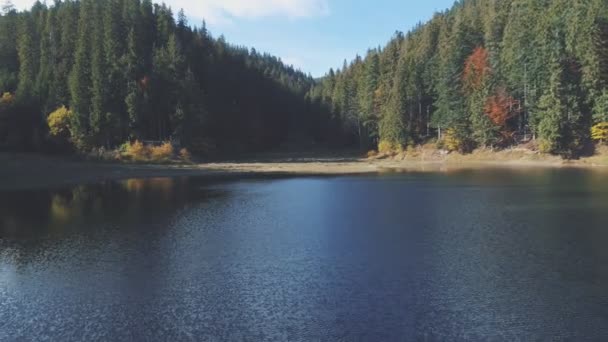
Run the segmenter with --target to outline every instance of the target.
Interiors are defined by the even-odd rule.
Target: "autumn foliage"
[[[608,122],[603,122],[597,124],[592,127],[591,131],[591,135],[592,139],[601,143],[603,143],[608,142]]]
[[[139,162],[166,162],[170,161],[174,154],[174,149],[173,145],[169,142],[165,142],[159,146],[148,146],[137,139],[135,142],[126,144],[124,150],[124,156],[129,158],[134,161]]]
[[[520,103],[509,95],[503,87],[497,91],[495,95],[489,97],[486,103],[485,109],[486,113],[493,123],[502,127],[506,126],[508,120],[512,118],[517,114]]]
[[[70,133],[69,128],[70,121],[73,113],[64,106],[62,106],[50,114],[47,118],[47,123],[49,128],[49,132],[51,136],[56,137],[62,137],[64,138],[69,137]]]
[[[519,102],[509,95],[504,88],[499,88],[496,93],[488,98],[484,109],[486,114],[495,125],[499,127],[500,133],[504,139],[508,139],[512,137],[513,133],[508,126],[509,120],[516,116],[519,111]]]
[[[443,138],[443,145],[445,149],[452,152],[461,150],[463,147],[463,141],[458,136],[456,130],[452,129],[448,129],[445,133],[445,134]]]
[[[143,143],[138,140],[128,145],[127,145],[126,149],[125,154],[133,160],[136,161],[145,161],[150,158],[149,157],[149,150]]]
[[[0,105],[5,106],[7,106],[13,104],[14,100],[14,95],[10,94],[12,93],[5,92],[0,98]]]
[[[476,91],[482,88],[486,79],[491,74],[491,68],[489,62],[489,55],[487,49],[479,47],[474,50],[474,52],[466,59],[463,74],[463,79],[465,87],[468,91]]]
[[[164,142],[162,145],[158,146],[151,147],[150,152],[151,157],[152,161],[159,162],[165,162],[170,160],[174,153],[174,149],[172,144],[169,142]]]

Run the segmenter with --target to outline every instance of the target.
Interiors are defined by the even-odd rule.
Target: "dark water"
[[[489,170],[434,174],[408,174],[347,178],[251,181],[212,185],[196,179],[135,180],[60,190],[0,193],[0,340],[106,341],[193,340],[226,341],[392,341],[525,340],[570,341],[605,340],[608,336],[608,175],[581,170]]]

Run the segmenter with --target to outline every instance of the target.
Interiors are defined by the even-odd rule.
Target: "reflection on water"
[[[34,236],[38,237],[47,235],[60,236],[73,228],[81,231],[88,222],[102,220],[106,218],[148,218],[162,215],[195,200],[201,200],[210,196],[217,196],[220,192],[202,191],[199,187],[186,191],[185,186],[193,186],[186,179],[154,178],[152,179],[131,179],[119,182],[106,182],[101,184],[77,186],[69,189],[46,191],[23,191],[7,192],[0,197],[0,237],[6,238]]]
[[[303,340],[389,340],[601,340],[608,335],[608,187],[605,174],[581,170],[526,169],[522,170],[462,170],[438,173],[389,173],[377,176],[316,179],[273,180],[210,184],[196,178],[132,180],[55,190],[0,193],[0,340]]]

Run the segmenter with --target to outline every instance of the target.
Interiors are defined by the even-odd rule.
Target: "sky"
[[[427,21],[435,12],[451,7],[455,0],[434,0],[414,1],[392,0],[203,0],[164,0],[165,3],[173,8],[175,13],[182,7],[188,16],[190,24],[198,26],[205,20],[210,31],[216,37],[223,34],[230,43],[256,48],[258,52],[268,52],[281,58],[284,62],[316,77],[322,76],[331,68],[341,67],[344,60],[352,60],[357,54],[363,56],[369,48],[383,46],[397,30],[406,32],[418,23]],[[11,0],[20,9],[25,9],[33,4],[35,0]]]

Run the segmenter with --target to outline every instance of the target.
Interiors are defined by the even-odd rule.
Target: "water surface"
[[[133,180],[44,191],[0,192],[0,340],[121,341],[133,340],[364,341],[425,340],[601,340],[608,335],[608,182],[605,174],[582,170],[525,169],[521,171],[499,170],[460,171],[451,173],[411,173],[356,177],[251,181],[210,184],[198,178]]]

